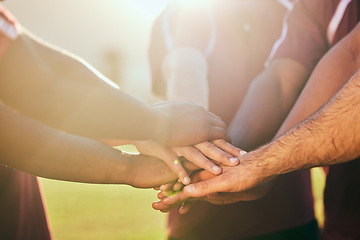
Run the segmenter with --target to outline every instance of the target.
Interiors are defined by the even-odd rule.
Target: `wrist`
[[[154,122],[154,131],[153,140],[158,143],[162,145],[166,144],[170,138],[171,132],[171,118],[169,114],[162,110],[156,108],[156,104],[155,103],[156,115],[156,119]]]
[[[250,154],[250,158],[249,158],[252,163],[257,169],[257,173],[259,178],[262,179],[261,182],[266,182],[274,178],[280,174],[287,172],[286,171],[286,164],[283,164],[280,160],[279,162],[280,157],[278,154],[278,152],[267,145],[266,145],[254,151],[247,154]]]

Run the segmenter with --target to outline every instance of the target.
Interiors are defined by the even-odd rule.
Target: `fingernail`
[[[239,152],[241,156],[242,155],[243,155],[247,153],[246,151],[242,150]]]
[[[239,161],[237,158],[231,158],[229,159],[230,163],[235,163]]]
[[[185,185],[190,184],[191,181],[189,177],[185,177],[183,180],[183,182]]]
[[[184,189],[184,191],[188,192],[189,193],[195,192],[195,187],[192,185],[188,185],[190,186],[186,186]]]
[[[215,165],[215,166],[212,167],[212,170],[217,173],[221,172],[223,170],[221,168]]]

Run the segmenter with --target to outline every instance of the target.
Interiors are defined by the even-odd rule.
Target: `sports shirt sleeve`
[[[283,39],[279,39],[273,48],[274,55],[269,57],[272,59],[277,58],[290,58],[299,62],[305,66],[311,72],[320,59],[329,48],[329,43],[327,37],[327,27],[336,8],[338,1],[316,0],[318,1],[310,0],[300,0],[295,2],[292,9],[287,18],[284,19],[283,28]]]

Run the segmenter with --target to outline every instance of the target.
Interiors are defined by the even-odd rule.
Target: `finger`
[[[212,159],[217,162],[221,163],[225,165],[234,166],[239,164],[239,160],[235,157],[231,155],[219,148],[217,146],[210,142],[202,142],[204,143],[196,144],[195,147],[199,150],[206,156],[211,159]],[[223,140],[218,140],[218,142],[219,146],[221,141],[226,142]],[[225,142],[221,144],[225,145]],[[236,153],[239,154],[239,152]]]
[[[160,186],[158,186],[156,187],[152,188],[157,191],[160,190]]]
[[[207,180],[198,182],[184,187],[183,191],[179,192],[183,195],[185,194],[185,196],[179,196],[184,199],[187,197],[204,197],[207,195],[218,192],[227,192],[228,186],[230,181],[224,177],[224,173],[220,175],[215,177]]]
[[[161,200],[162,199],[166,198],[168,196],[162,191],[157,194],[157,198]]]
[[[168,150],[164,151],[163,157],[161,158],[169,167],[179,178],[184,185],[186,185],[190,183],[190,178],[184,167],[182,166],[181,162],[178,158],[176,154],[172,151],[167,149]]]
[[[240,199],[233,200],[233,193],[212,193],[214,194],[209,194],[205,200],[210,203],[214,204],[219,205],[227,204],[235,202],[242,200]]]
[[[166,191],[170,190],[173,186],[173,185],[177,183],[173,182],[172,182],[170,183],[164,184],[160,186],[160,190],[162,191]]]
[[[218,175],[216,175],[211,173],[205,170],[201,170],[196,172],[191,176],[192,178],[192,182],[195,183],[201,181],[207,180],[211,178],[213,178]]]
[[[189,210],[191,206],[191,202],[186,202],[182,203],[179,209],[179,214],[183,214],[182,215],[187,213]]]
[[[160,210],[162,213],[167,213],[171,211],[173,209],[169,208],[168,209]]]
[[[222,171],[222,169],[210,160],[202,153],[197,149],[194,147],[184,147],[186,148],[181,148],[177,150],[182,152],[177,152],[180,154],[185,157],[188,161],[192,162],[201,168],[202,168],[216,175],[220,174]]]
[[[166,205],[161,201],[157,201],[159,202],[153,202],[152,204],[152,208],[156,210],[158,210],[164,213],[167,212],[168,212],[172,209],[178,207],[179,205],[170,206]]]
[[[179,192],[168,197],[163,199],[162,202],[164,204],[170,206],[176,205],[180,205],[183,202],[189,199],[189,197],[182,191]]]
[[[185,186],[181,183],[178,182],[174,184],[172,188],[173,191],[176,192],[180,191],[180,190]]]
[[[238,157],[243,154],[247,152],[239,148],[234,146],[228,142],[223,139],[218,139],[213,141],[212,141],[214,145],[221,149],[225,152],[235,157]]]

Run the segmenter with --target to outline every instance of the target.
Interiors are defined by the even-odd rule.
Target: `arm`
[[[229,127],[228,133],[234,145],[242,148],[246,150],[251,150],[272,139],[291,108],[307,79],[309,73],[303,65],[293,60],[285,58],[273,60],[267,68],[260,74],[256,77],[250,86],[242,104]]]
[[[276,136],[279,136],[301,121],[305,119],[327,102],[338,91],[360,66],[360,49],[359,45],[360,39],[360,25],[358,24],[355,29],[336,45],[323,57],[314,70],[309,80],[293,108],[278,132]]]
[[[157,105],[153,108],[136,100],[114,87],[109,85],[107,80],[86,63],[79,59],[55,48],[37,39],[24,30],[6,52],[0,64],[1,80],[0,94],[2,99],[5,103],[23,113],[51,126],[77,134],[90,137],[99,138],[153,139],[162,143],[166,142],[171,145],[186,145],[200,142],[206,140],[224,137],[224,125],[221,120],[209,114],[202,108],[188,104],[162,103]]]
[[[268,169],[264,171],[264,175],[268,176],[285,173],[296,170],[319,166],[326,166],[346,162],[354,159],[360,155],[360,138],[358,133],[359,129],[359,114],[356,110],[360,105],[360,71],[357,71],[337,94],[322,108],[316,112],[309,118],[299,124],[268,146],[259,149],[259,153],[264,152],[268,157],[272,153],[276,152],[276,156],[272,156],[275,160],[273,166],[262,167],[260,162],[260,167]]]
[[[306,168],[342,163],[353,159],[360,155],[358,131],[358,124],[359,118],[357,109],[360,103],[360,76],[358,70],[341,90],[322,108],[313,115],[268,145],[264,146],[240,159],[241,164],[232,170],[232,174],[222,174],[224,178],[219,177],[213,182],[200,183],[198,188],[214,191],[228,191],[245,190],[273,178],[279,174]],[[359,24],[351,33],[334,47],[319,63],[292,112],[282,128],[285,130],[298,120],[306,117],[310,112],[323,104],[342,84],[350,73],[359,68],[360,50],[359,46],[360,38]],[[247,179],[240,177],[247,175]],[[202,195],[209,191],[202,191]],[[216,184],[220,185],[215,189]],[[190,190],[195,190],[191,186]],[[239,181],[234,180],[238,177]]]
[[[169,51],[165,57],[162,66],[163,77],[166,81],[167,87],[167,99],[174,101],[181,101],[185,100],[193,102],[202,106],[206,109],[208,109],[208,102],[209,88],[207,80],[208,68],[207,61],[204,55],[199,50],[194,47],[176,47]]]
[[[171,199],[169,205],[177,201],[183,201],[190,197],[201,197],[218,192],[239,192],[254,188],[260,184],[265,183],[273,179],[278,175],[297,170],[320,166],[326,166],[350,161],[360,155],[359,118],[359,112],[353,110],[360,106],[360,71],[358,71],[342,89],[339,93],[332,98],[330,102],[312,116],[292,129],[281,137],[262,147],[254,151],[240,157],[241,164],[235,167],[228,168],[224,168],[224,173],[211,179],[186,186],[184,190]]]
[[[360,106],[360,71],[358,71],[341,90],[341,91],[332,98],[330,102],[309,118],[301,123],[279,138],[255,151],[245,155],[240,159],[241,163],[240,165],[231,169],[225,170],[225,173],[208,181],[186,187],[184,190],[189,196],[194,197],[203,196],[210,193],[219,191],[232,192],[242,191],[256,186],[261,183],[266,182],[280,174],[307,168],[343,163],[354,159],[360,155],[359,118],[360,117],[358,111],[353,111]]]
[[[0,130],[2,134],[0,136],[0,154],[1,164],[35,175],[48,178],[70,181],[93,183],[104,183],[129,184],[138,187],[153,187],[176,179],[176,177],[168,168],[165,163],[157,159],[140,155],[126,155],[119,151],[91,139],[77,136],[62,132],[47,126],[37,121],[22,115],[0,102]]]
[[[212,36],[213,27],[211,23],[212,11],[212,3],[201,3],[196,6],[188,7],[188,3],[184,2],[178,2],[171,5],[162,14],[157,25],[161,24],[162,28],[162,32],[155,32],[157,26],[154,26],[154,38],[157,37],[156,42],[152,42],[151,48],[155,48],[161,40],[172,42],[167,44],[163,43],[163,49],[166,45],[164,56],[161,59],[161,64],[153,64],[153,73],[160,72],[160,76],[163,80],[163,83],[166,87],[166,96],[168,100],[185,101],[191,101],[200,105],[207,109],[209,100],[208,99],[209,92],[208,79],[208,65],[206,57],[208,45]],[[150,61],[155,62],[158,57],[153,54]],[[159,38],[160,33],[162,39]],[[153,79],[154,83],[157,80]]]

